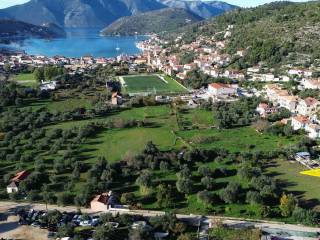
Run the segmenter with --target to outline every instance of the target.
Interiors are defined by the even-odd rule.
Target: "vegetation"
[[[170,31],[175,30],[188,24],[194,23],[198,21],[202,20],[202,18],[186,10],[182,9],[177,9],[168,8],[135,15],[133,16],[120,18],[101,31],[105,35],[130,35],[139,34],[156,33],[166,31]]]
[[[320,46],[317,40],[319,37],[319,2],[298,3],[286,2],[276,2],[254,8],[244,9],[237,9],[217,17],[212,20],[195,24],[184,28],[180,31],[184,34],[184,41],[187,43],[194,41],[198,36],[203,35],[211,37],[214,34],[219,41],[219,32],[226,29],[229,25],[233,25],[232,34],[229,42],[227,46],[227,52],[233,54],[238,50],[243,49],[247,49],[247,54],[242,58],[235,59],[235,66],[241,69],[251,65],[255,65],[261,61],[265,62],[268,66],[273,66],[278,64],[287,62],[301,64],[311,64],[314,58],[319,58],[319,50]],[[302,63],[301,59],[307,59]]]
[[[176,81],[169,77],[165,77],[165,81],[164,81],[157,76],[155,75],[141,75],[139,76],[124,76],[123,78],[126,84],[125,91],[125,92],[130,93],[145,93],[143,92],[150,93],[158,94],[165,93],[169,93],[186,92],[185,88],[178,84]]]

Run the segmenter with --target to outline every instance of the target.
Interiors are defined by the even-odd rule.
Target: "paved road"
[[[268,221],[260,220],[246,219],[225,217],[221,216],[206,216],[204,217],[213,223],[222,222],[222,223],[230,226],[242,228],[251,226],[262,229],[278,229],[282,231],[293,232],[301,232],[320,233],[320,227],[310,227],[299,225],[287,224],[279,222]],[[38,203],[32,204],[27,203],[5,202],[0,202],[0,212],[7,212],[14,209],[18,207],[25,207],[32,208],[38,210],[45,210],[47,205]],[[142,215],[146,217],[159,216],[165,213],[160,211],[136,210],[131,210],[129,211],[109,211],[114,214],[118,213],[122,214],[125,213],[138,215]],[[193,215],[177,214],[177,217],[182,220],[189,221],[191,224],[198,225],[200,219],[203,217],[199,215]],[[71,211],[69,212],[76,211],[80,208],[73,206],[62,207],[55,205],[48,205],[48,210]],[[99,214],[99,212],[95,212],[90,209],[86,208],[81,208],[81,211],[86,213],[93,214]]]

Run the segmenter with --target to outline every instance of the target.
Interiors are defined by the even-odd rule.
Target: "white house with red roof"
[[[309,116],[315,113],[319,110],[320,106],[320,102],[316,99],[311,97],[309,97],[303,100],[304,99],[301,99],[299,100],[296,111],[297,113],[302,115]]]
[[[256,109],[256,110],[259,114],[261,117],[265,118],[266,116],[274,113],[277,112],[277,108],[276,107],[272,107],[270,106],[266,103],[260,103]]]
[[[303,79],[302,84],[303,85],[305,89],[320,89],[320,79]]]
[[[310,122],[308,118],[304,116],[300,115],[298,115],[291,118],[291,125],[293,129],[293,130],[297,131],[295,130],[305,129],[306,125]]]
[[[216,97],[220,97],[236,95],[237,93],[237,89],[236,89],[231,86],[227,84],[219,83],[212,83],[208,85],[208,93],[213,96]]]

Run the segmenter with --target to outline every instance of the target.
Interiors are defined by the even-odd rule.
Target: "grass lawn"
[[[38,83],[37,82],[35,78],[33,73],[19,73],[19,74],[14,76],[13,79],[14,80],[18,82],[20,84],[27,87],[36,87]]]
[[[161,79],[156,75],[136,75],[132,76],[123,76],[123,78],[126,84],[125,91],[129,93],[136,93],[151,92],[156,94],[157,93],[167,93],[186,92],[186,89],[177,83],[176,81],[169,77],[165,77],[166,82]]]
[[[296,143],[299,136],[290,138],[284,137],[279,137],[274,135],[262,134],[257,133],[253,128],[249,127],[243,127],[241,128],[229,129],[217,130],[219,129],[201,130],[181,131],[177,134],[180,136],[192,145],[196,147],[200,145],[201,148],[209,149],[212,148],[224,148],[230,151],[235,152],[253,150],[262,150],[266,151],[275,149],[283,147],[287,145]],[[195,143],[193,140],[197,138],[208,139],[208,142],[199,143]]]
[[[319,198],[320,200],[320,192],[318,187],[320,184],[320,177],[314,177],[300,174],[301,171],[308,170],[303,166],[295,162],[291,162],[282,159],[278,159],[268,165],[267,170],[269,174],[279,180],[283,187],[295,195],[304,200],[306,200],[304,203],[312,207],[317,206],[315,205],[320,205]]]

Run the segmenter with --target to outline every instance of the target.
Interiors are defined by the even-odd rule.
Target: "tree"
[[[212,190],[214,187],[214,178],[206,176],[202,178],[201,179],[201,183],[205,188],[207,190]]]
[[[295,221],[299,223],[301,223],[307,225],[314,225],[318,223],[318,218],[316,213],[311,210],[307,210],[300,207],[296,205],[292,213],[292,216]]]
[[[41,83],[41,81],[43,81],[45,79],[44,72],[43,68],[36,68],[33,73],[35,78],[37,82]]]
[[[112,240],[118,237],[116,233],[111,226],[106,225],[106,226],[101,225],[103,226],[97,226],[96,230],[93,235],[93,239],[96,240]]]
[[[297,202],[293,195],[292,194],[286,195],[288,194],[283,193],[280,199],[280,205],[281,215],[285,217],[287,217],[291,216],[292,213],[297,203]]]
[[[240,185],[237,183],[229,183],[225,189],[223,189],[220,193],[220,197],[224,202],[229,203],[235,203],[237,200],[238,195],[240,191]]]
[[[208,191],[205,190],[205,191],[198,192],[197,197],[199,202],[200,201],[202,203],[206,206],[210,206],[213,200],[212,194]]]
[[[139,176],[136,180],[136,182],[140,187],[141,192],[145,194],[149,192],[149,188],[152,186],[153,182],[153,177],[152,173],[148,170],[144,170]]]
[[[182,179],[189,178],[193,175],[192,174],[188,167],[185,165],[182,169],[181,171],[176,174],[178,178],[178,179]]]
[[[173,195],[172,186],[170,185],[160,184],[157,188],[157,192],[156,196],[157,200],[157,204],[159,208],[167,208],[172,206],[173,204]]]
[[[201,166],[198,168],[198,172],[201,176],[206,177],[210,177],[212,174],[212,172],[210,168],[207,167],[209,166]]]
[[[129,240],[153,240],[154,238],[150,232],[145,229],[141,228],[137,228],[139,229],[134,229],[130,230],[129,235]]]
[[[188,194],[192,193],[193,189],[193,181],[191,179],[187,178],[179,178],[176,183],[177,190],[182,193]]]
[[[44,201],[45,201],[46,205],[46,211],[48,211],[47,205],[48,203],[51,199],[50,192],[49,194],[49,189],[48,185],[43,185],[42,189],[41,187],[42,192],[42,196]]]
[[[254,191],[248,191],[246,195],[246,202],[253,205],[255,204],[259,204],[262,203],[262,199],[259,193],[260,192]]]
[[[57,237],[63,238],[66,237],[73,237],[74,233],[74,229],[72,225],[70,224],[66,224],[64,225],[63,225],[58,228]]]
[[[74,198],[73,194],[72,194],[69,192],[63,192],[57,195],[57,204],[61,206],[66,206],[66,205],[74,203]]]
[[[48,220],[48,224],[51,225],[55,225],[59,223],[62,217],[62,214],[57,210],[52,210],[54,211],[49,211],[47,216]]]
[[[121,196],[121,200],[120,198],[121,203],[125,204],[129,204],[130,205],[134,203],[136,198],[134,194],[135,193],[123,193]]]
[[[154,155],[159,151],[155,144],[152,144],[154,143],[150,141],[150,142],[147,143],[145,149],[145,151],[143,151],[147,154]]]

